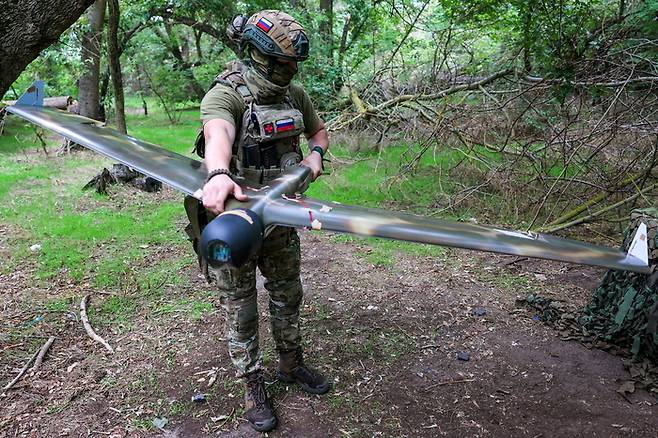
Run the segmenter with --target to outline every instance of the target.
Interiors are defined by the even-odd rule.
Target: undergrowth
[[[186,220],[180,197],[172,195],[163,199],[122,186],[112,186],[108,197],[80,189],[88,180],[111,161],[87,152],[58,156],[54,153],[61,143],[59,136],[48,136],[49,152],[45,154],[36,140],[33,127],[11,116],[0,139],[0,197],[2,222],[14,229],[16,238],[9,239],[10,259],[0,261],[4,272],[10,271],[24,263],[36,262],[35,281],[47,282],[62,275],[76,283],[88,283],[98,289],[112,291],[115,295],[105,300],[93,318],[106,322],[127,324],[135,312],[146,307],[158,314],[185,314],[196,320],[211,310],[211,302],[203,292],[184,299],[168,298],[162,294],[167,286],[183,285],[185,281],[180,272],[196,261],[181,230]],[[423,156],[413,174],[400,179],[398,172],[401,163],[417,146],[400,145],[387,147],[379,151],[352,152],[348,145],[335,144],[331,148],[334,158],[330,172],[311,186],[307,194],[313,197],[342,203],[440,216],[453,219],[468,218],[475,212],[469,210],[447,213],[439,208],[459,186],[448,177],[452,167],[466,159],[461,152],[453,149],[437,150]],[[128,124],[131,135],[189,156],[199,126],[197,109],[184,110],[179,123],[171,124],[164,113],[155,105],[151,105],[148,117],[129,111]],[[390,240],[334,234],[333,241],[353,245],[358,255],[375,265],[393,265],[399,253],[445,259],[445,248]],[[50,309],[62,310],[71,303],[66,300],[47,302]],[[138,107],[138,101],[129,99],[128,103]],[[480,166],[475,159],[471,166],[476,169]]]

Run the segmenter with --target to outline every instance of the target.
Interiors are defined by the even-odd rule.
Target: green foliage
[[[348,243],[356,245],[359,248],[356,253],[360,257],[375,265],[382,266],[391,266],[395,264],[396,258],[399,252],[420,257],[428,257],[441,258],[445,257],[446,252],[446,248],[431,245],[421,244],[369,237],[363,237],[344,234],[340,234],[333,237],[334,241],[340,243]]]
[[[12,250],[11,260],[4,260],[3,265],[12,265],[28,258],[36,258],[40,266],[35,276],[45,280],[64,272],[77,281],[87,278],[100,287],[117,288],[121,285],[121,279],[134,270],[138,261],[149,255],[151,245],[181,240],[178,222],[184,215],[179,201],[168,201],[155,204],[144,195],[135,194],[136,198],[143,197],[145,202],[136,202],[128,207],[118,207],[115,201],[89,192],[82,192],[81,187],[99,168],[99,164],[90,164],[87,157],[46,157],[41,151],[21,159],[21,148],[34,147],[34,143],[26,141],[17,146],[11,143],[16,141],[14,136],[1,136],[0,140],[8,148],[3,148],[0,161],[3,171],[0,177],[0,198],[3,202],[0,213],[3,222],[20,230],[21,239]],[[191,125],[167,129],[164,137],[160,137],[166,124],[164,114],[155,112],[153,127],[142,126],[139,134],[148,139],[155,139],[165,146],[170,144],[182,151],[188,149],[195,132]],[[155,264],[152,272],[146,272],[142,282],[135,285],[148,291],[161,283],[164,278],[169,282],[176,281],[176,263]],[[18,138],[29,138],[23,125],[11,127],[19,133]],[[32,254],[27,248],[38,243],[41,249]],[[169,276],[156,270],[172,270]],[[57,185],[51,183],[63,174]],[[132,126],[141,126],[131,118]],[[10,123],[18,119],[11,117]]]
[[[146,98],[149,110],[149,116],[139,115],[131,116],[128,128],[129,134],[141,139],[155,144],[164,146],[173,151],[186,155],[190,155],[196,136],[200,127],[199,110],[197,106],[190,106],[176,111],[180,123],[172,124],[162,108],[157,106],[155,97]],[[134,107],[141,107],[141,100],[134,98],[128,98],[127,104]]]
[[[293,8],[288,1],[266,2],[259,0],[237,3],[219,1],[181,0],[165,3],[155,0],[144,0],[137,2],[121,2],[121,23],[127,37],[122,58],[127,87],[143,95],[155,97],[173,124],[183,120],[178,110],[192,102],[198,103],[201,94],[227,61],[236,58],[223,39],[224,30],[230,18],[237,13],[250,14],[264,8],[279,8],[289,11],[304,25],[311,37],[311,56],[300,67],[298,79],[307,89],[321,110],[330,111],[336,109],[336,98],[345,84],[364,86],[378,73],[377,81],[389,76],[399,81],[430,85],[438,71],[459,72],[475,75],[512,63],[529,69],[533,74],[572,78],[578,61],[600,55],[601,50],[622,49],[624,44],[608,46],[610,35],[628,35],[631,45],[634,38],[654,38],[658,33],[655,17],[658,10],[657,1],[623,2],[608,0],[566,0],[561,2],[508,0],[441,0],[429,2],[416,22],[414,30],[402,41],[424,3],[407,0],[395,3],[360,0],[334,1],[332,17],[320,9],[318,2],[300,2]],[[51,95],[76,93],[80,59],[79,39],[87,24],[84,15],[56,44],[45,50],[13,85],[19,95],[36,77],[46,80]],[[403,67],[380,72],[392,60]],[[647,45],[645,52],[649,60],[656,51],[653,45]],[[191,28],[188,23],[203,23],[196,29],[210,29],[207,33]],[[450,55],[442,60],[443,50],[449,50]],[[624,20],[618,20],[619,13],[624,12]],[[625,5],[624,11],[618,11],[621,4]],[[103,59],[103,71],[108,63]],[[329,21],[333,27],[327,31]],[[14,97],[11,91],[6,98]]]
[[[423,154],[418,170],[412,178],[394,179],[405,156],[414,155],[421,149],[417,146],[390,146],[379,152],[375,151],[352,153],[346,146],[334,145],[331,152],[340,159],[355,161],[328,176],[324,176],[311,186],[307,192],[309,196],[350,204],[356,204],[373,207],[383,207],[388,203],[394,203],[397,208],[427,213],[430,205],[453,187],[448,177],[450,168],[464,158],[458,151],[447,149],[437,149],[435,153]]]

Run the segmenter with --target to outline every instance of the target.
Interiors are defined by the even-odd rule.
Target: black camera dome
[[[207,261],[210,266],[217,267],[227,264],[238,267],[242,265],[260,249],[263,240],[264,226],[262,221],[258,215],[249,209],[234,209],[222,213],[209,223],[202,232],[200,246],[203,258]]]

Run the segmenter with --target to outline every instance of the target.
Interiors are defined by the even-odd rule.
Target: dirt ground
[[[517,261],[513,258],[449,249],[441,259],[399,254],[394,266],[374,266],[360,255],[368,248],[357,243],[340,243],[328,235],[302,230],[304,299],[303,322],[307,362],[333,378],[333,389],[325,396],[308,395],[293,387],[272,381],[276,364],[269,332],[266,294],[260,293],[261,337],[270,389],[281,424],[270,436],[313,437],[427,436],[538,437],[658,437],[658,411],[655,396],[639,390],[624,397],[616,391],[629,377],[619,358],[599,350],[589,350],[579,343],[561,341],[557,333],[534,319],[532,311],[515,305],[515,299],[534,292],[546,297],[568,299],[582,306],[603,270],[539,261]],[[105,298],[101,291],[93,291],[88,284],[70,282],[64,275],[44,288],[32,285],[30,265],[0,277],[2,332],[27,324],[35,324],[31,335],[0,346],[0,385],[6,385],[49,334],[58,337],[39,371],[27,374],[13,389],[0,394],[0,435],[4,437],[259,437],[241,417],[242,386],[236,382],[223,337],[223,316],[216,298],[212,310],[194,320],[175,313],[155,314],[144,307],[121,325],[99,327],[99,333],[117,349],[113,356],[86,337],[73,304],[68,311],[39,312],[30,306],[47,297],[72,296],[76,304],[85,293],[95,292],[91,306]],[[186,284],[164,286],[169,296],[185,298],[192,290],[209,289],[192,262],[181,270]],[[0,254],[11,230],[0,226]],[[206,403],[194,404],[190,398],[197,393],[206,393]],[[469,352],[469,361],[457,360],[457,352]],[[472,315],[477,306],[487,310],[484,316]],[[161,430],[152,425],[154,419],[164,419]],[[34,323],[36,313],[46,316]]]

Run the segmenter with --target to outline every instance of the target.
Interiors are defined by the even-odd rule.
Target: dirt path
[[[352,243],[337,243],[329,236],[302,232],[305,296],[303,322],[308,362],[334,378],[334,388],[327,396],[311,396],[276,382],[269,387],[277,406],[281,426],[269,436],[314,437],[339,436],[474,436],[495,437],[658,436],[658,411],[655,398],[641,390],[625,398],[615,391],[628,376],[619,358],[598,350],[589,350],[578,343],[561,341],[556,332],[533,320],[531,310],[516,308],[515,297],[525,297],[530,291],[583,304],[602,271],[545,262],[512,262],[513,258],[450,250],[443,260],[400,254],[395,266],[374,266],[357,254],[367,249]],[[174,312],[156,312],[147,305],[138,308],[134,316],[99,331],[118,351],[113,357],[87,339],[73,312],[52,312],[36,325],[30,346],[11,347],[12,336],[4,336],[0,345],[0,382],[3,386],[49,333],[59,337],[41,371],[22,380],[16,388],[0,396],[0,435],[35,437],[67,436],[150,437],[230,437],[257,436],[241,418],[241,387],[235,381],[222,334],[223,317],[215,298],[213,310],[196,319]],[[12,333],[12,326],[31,322],[30,306],[39,306],[46,297],[67,296],[79,298],[90,286],[61,280],[44,289],[32,287],[28,268],[0,277],[3,330]],[[193,291],[210,290],[191,264],[183,268],[186,284],[166,286],[167,300],[183,299]],[[264,358],[271,381],[275,362],[266,314],[266,295],[259,297]],[[207,403],[196,405],[189,398],[198,391],[207,394]],[[161,432],[151,425],[154,418],[168,419]],[[469,361],[457,360],[457,352],[469,352]],[[483,306],[486,316],[474,316],[472,310]],[[20,357],[9,353],[26,348]],[[212,375],[217,381],[208,388]]]

